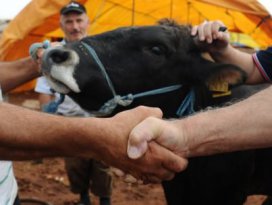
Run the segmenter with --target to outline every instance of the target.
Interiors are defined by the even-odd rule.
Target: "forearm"
[[[180,130],[180,133],[183,133],[188,141],[189,156],[200,156],[242,150],[257,148],[272,147],[272,128],[271,124],[272,120],[272,110],[271,106],[272,102],[272,87],[269,88],[256,94],[245,100],[225,108],[221,108],[197,114],[193,117],[189,117],[183,121],[176,121],[178,128],[186,130],[184,131]]]
[[[95,133],[90,137],[91,133],[90,130],[96,126],[97,120],[92,122],[89,118],[89,126],[86,126],[86,122],[85,119],[73,118],[67,118],[38,112],[11,105],[2,102],[0,105],[0,153],[1,159],[18,160],[31,159],[41,157],[66,156],[81,156],[87,154],[84,152],[88,151],[88,156],[92,157],[92,146],[95,146],[96,136],[100,133]]]
[[[252,55],[248,53],[239,50],[233,47],[229,44],[225,49],[219,50],[215,50],[212,52],[210,54],[215,61],[218,62],[222,63],[233,64],[240,67],[241,68],[246,72],[248,76],[247,83],[250,84],[255,84],[263,82],[264,80],[259,71],[256,67],[252,58]]]
[[[39,76],[40,74],[38,71],[38,65],[29,57],[15,61],[7,62],[1,62],[0,65],[0,81],[1,87],[3,92],[6,92],[15,88],[20,85],[29,81]]]

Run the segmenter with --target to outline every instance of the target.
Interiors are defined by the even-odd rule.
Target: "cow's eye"
[[[157,46],[153,46],[152,48],[151,46],[151,50],[154,54],[158,55],[162,55],[164,52],[164,51],[161,47]]]

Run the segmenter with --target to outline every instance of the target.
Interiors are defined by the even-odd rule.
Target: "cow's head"
[[[44,73],[53,89],[58,92],[68,94],[78,102],[81,106],[87,110],[97,110],[106,102],[113,97],[113,93],[112,89],[119,95],[123,96],[130,93],[135,94],[173,85],[182,85],[184,89],[172,92],[183,97],[187,93],[190,87],[203,87],[207,88],[210,84],[226,83],[231,86],[244,82],[246,74],[237,67],[232,65],[213,63],[203,58],[190,33],[191,26],[186,26],[178,25],[170,21],[163,21],[158,25],[152,26],[132,27],[120,28],[116,30],[85,38],[80,42],[75,43],[49,49],[44,53],[42,66]],[[167,101],[167,109],[172,106],[173,110],[177,108],[182,99],[174,100],[172,94],[163,94],[163,98],[152,100],[150,96],[149,99],[144,101],[139,100],[137,104],[143,104],[151,106],[159,106],[163,107]]]

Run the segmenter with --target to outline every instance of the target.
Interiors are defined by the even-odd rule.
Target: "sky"
[[[1,6],[0,9],[0,19],[13,19],[28,3],[32,0],[6,0],[4,4],[6,6]],[[267,9],[272,15],[272,0],[259,0]]]
[[[259,2],[263,4],[263,5],[270,13],[272,16],[272,1],[270,0],[258,0]]]
[[[0,8],[0,19],[13,19],[28,3],[32,0],[6,0],[4,3],[4,7],[3,4]],[[1,0],[3,1],[5,0]]]

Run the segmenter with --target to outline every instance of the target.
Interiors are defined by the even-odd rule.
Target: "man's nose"
[[[73,22],[72,27],[73,27],[73,31],[79,31],[79,24],[77,22]]]

